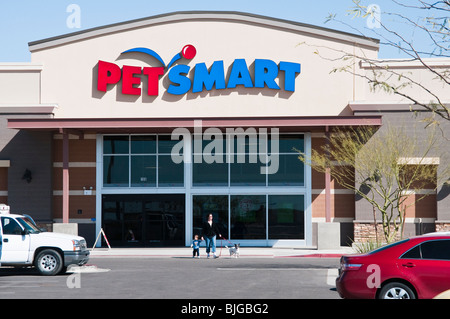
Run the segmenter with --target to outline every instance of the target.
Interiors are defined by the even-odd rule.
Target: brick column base
[[[373,222],[360,222],[354,221],[354,242],[358,243],[371,242],[376,242],[375,230]],[[404,236],[407,237],[417,235],[424,233],[436,231],[437,232],[450,232],[450,221],[442,222],[436,221],[434,225],[431,223],[424,223],[423,229],[419,233],[413,232],[405,232]],[[383,224],[379,223],[377,224],[378,238],[381,242],[384,242],[384,237],[382,225]],[[400,240],[400,233],[397,233],[396,240]],[[410,225],[410,229],[412,224],[405,224]]]
[[[376,242],[376,237],[374,223],[372,222],[358,222],[354,221],[354,242],[358,243],[371,242]],[[384,238],[383,228],[381,223],[377,223],[377,227],[378,239],[381,242],[385,242],[385,236]],[[399,232],[395,238],[400,239],[400,233]],[[390,227],[393,228],[393,226]]]
[[[436,221],[435,225],[436,227],[436,231],[439,232],[444,232],[450,231],[450,222],[440,222]]]

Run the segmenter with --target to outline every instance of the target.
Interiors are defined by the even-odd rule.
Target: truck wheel
[[[45,249],[39,253],[35,261],[35,265],[39,272],[43,275],[51,276],[58,274],[62,270],[63,266],[63,262],[60,254],[56,251],[52,249]]]

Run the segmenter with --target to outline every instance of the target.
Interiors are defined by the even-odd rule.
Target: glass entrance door
[[[119,195],[102,195],[102,226],[111,245],[117,247],[160,247],[164,246],[169,247],[183,246],[185,238],[185,194],[145,194]]]

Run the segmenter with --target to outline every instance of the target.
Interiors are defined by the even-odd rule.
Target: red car
[[[450,289],[450,233],[433,233],[402,240],[382,247],[365,254],[341,256],[339,276],[336,280],[337,291],[342,298],[391,299],[430,299],[445,291]]]

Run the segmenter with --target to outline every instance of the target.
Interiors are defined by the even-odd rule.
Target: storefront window
[[[105,187],[128,187],[129,183],[129,160],[128,156],[111,156],[107,155],[109,156],[104,156],[103,169],[103,178],[104,176],[103,185]]]
[[[170,155],[158,155],[158,183],[159,187],[170,187],[183,186],[184,176],[184,163],[177,163],[179,164],[173,162]]]
[[[116,239],[130,243],[137,242],[156,243],[162,238],[169,243],[176,236],[178,242],[183,242],[184,237],[179,237],[180,224],[184,225],[183,216],[192,216],[192,235],[201,235],[201,228],[208,214],[213,214],[214,220],[218,224],[224,238],[235,241],[305,240],[305,167],[298,157],[297,150],[303,152],[305,147],[304,134],[280,134],[278,144],[263,140],[264,145],[260,145],[260,140],[249,137],[241,139],[244,144],[237,145],[239,140],[235,136],[231,153],[226,152],[231,145],[231,141],[216,141],[213,148],[210,143],[214,140],[202,140],[196,149],[192,144],[192,166],[173,162],[171,155],[172,149],[180,141],[171,139],[170,135],[154,134],[150,135],[104,136],[103,148],[103,173],[104,187],[129,187],[128,192],[143,192],[136,188],[166,188],[174,197],[163,204],[158,194],[140,195],[130,195],[122,201],[113,202],[104,201],[105,216],[104,221],[108,223],[109,231],[113,233],[120,232]],[[192,206],[186,207],[184,203],[185,194],[182,190],[170,187],[185,187],[184,175],[192,177],[192,183],[187,183],[186,187],[190,187]],[[278,169],[270,174],[264,174],[264,168],[272,165]],[[164,208],[164,213],[160,213],[162,205],[170,205],[173,198],[177,199],[173,203],[177,208]],[[130,205],[139,205],[137,216]],[[185,167],[191,167],[191,174],[185,174]],[[128,230],[133,229],[134,237]],[[112,199],[117,195],[109,195]]]
[[[149,194],[141,195],[135,194],[127,195],[121,194],[119,195],[102,195],[102,202],[103,207],[102,218],[102,226],[111,245],[116,246],[142,247],[161,246],[179,246],[184,244],[185,230],[185,194]]]
[[[103,187],[182,187],[184,184],[184,163],[174,163],[170,155],[172,148],[178,141],[172,141],[170,135],[128,135],[124,136],[104,136],[103,141]]]
[[[304,186],[304,165],[298,158],[298,151],[304,152],[304,138],[303,134],[280,134],[279,139],[279,147],[278,152],[272,148],[271,143],[268,143],[269,148],[269,152],[272,157],[277,156],[278,160],[278,170],[273,174],[268,174],[268,186]]]
[[[281,134],[278,138],[278,148],[271,144],[271,138],[267,141],[257,136],[234,136],[221,144],[214,144],[222,146],[225,151],[227,143],[232,152],[228,154],[216,154],[217,148],[211,146],[212,141],[202,141],[202,149],[193,148],[193,186],[211,186],[215,187],[226,186],[232,187],[249,186],[305,186],[304,177],[305,166],[298,158],[298,151],[304,152],[304,134]],[[267,168],[268,174],[265,174]]]
[[[230,164],[230,186],[266,186],[266,175],[261,173],[261,163],[250,163],[247,161],[244,163],[234,163]]]
[[[129,152],[129,137],[127,136],[105,136],[103,142],[103,154],[128,154]]]
[[[276,173],[268,175],[268,186],[304,186],[304,164],[298,159],[298,155],[294,154],[278,154],[278,161],[279,165],[278,170]]]
[[[222,236],[227,237],[228,235],[228,195],[197,195],[193,197],[193,235],[197,234],[200,238],[202,235],[202,227],[203,223],[207,221],[207,217],[209,214],[213,214],[213,221],[217,223],[221,232]]]
[[[143,136],[131,136],[131,153],[134,154],[156,154],[156,149],[157,139],[156,135],[152,135],[148,136],[147,135]]]
[[[269,239],[304,239],[304,196],[300,195],[268,195],[268,217],[269,215],[268,222],[269,226],[268,233]]]
[[[197,234],[201,235],[201,227],[206,218],[209,213],[213,214],[214,220],[220,224],[222,234],[226,239],[235,240],[296,239],[298,240],[305,239],[304,228],[304,195],[258,195],[193,195],[193,234]],[[230,202],[230,232],[228,235],[228,199]],[[268,220],[268,230],[266,227],[266,220]]]
[[[266,239],[266,195],[237,195],[235,196],[230,196],[231,238],[234,239]]]
[[[140,156],[134,155],[136,156],[131,156],[131,187],[156,187],[156,155],[152,155],[148,156],[138,155]]]
[[[171,135],[158,135],[158,154],[171,154],[173,147],[180,141],[178,140],[173,140],[171,139]]]
[[[228,165],[226,162],[222,163],[213,163],[209,164],[204,162],[200,163],[193,163],[193,186],[228,186]]]
[[[288,153],[291,154],[295,154],[297,153],[296,149],[297,150],[301,152],[304,152],[304,135],[302,134],[280,134],[279,137],[279,151],[277,152],[284,154]],[[274,153],[277,151],[273,149],[272,148],[272,144],[270,143],[271,139],[271,136],[269,136],[269,141],[268,145],[269,153]]]

